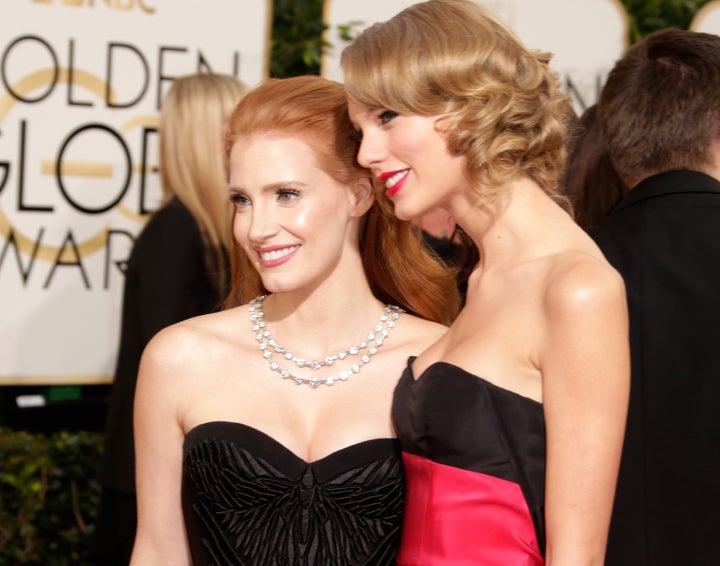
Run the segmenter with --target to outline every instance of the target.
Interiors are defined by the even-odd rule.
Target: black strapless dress
[[[544,536],[545,425],[542,404],[499,387],[452,364],[437,362],[428,367],[417,381],[412,377],[412,357],[395,390],[393,405],[393,417],[402,449],[406,476],[406,499],[402,539],[398,565],[539,566],[543,564]]]
[[[404,477],[398,441],[388,438],[365,441],[340,450],[312,463],[307,463],[269,436],[249,426],[231,422],[209,422],[193,428],[184,438],[182,500],[186,529],[194,565],[268,565],[287,566],[390,565],[395,563],[400,537],[403,506]]]

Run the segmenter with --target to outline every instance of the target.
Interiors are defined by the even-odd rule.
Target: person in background
[[[602,133],[601,125],[598,119],[597,104],[593,104],[584,111],[568,138],[569,150],[566,165],[561,184],[571,204],[575,220],[583,228],[587,228],[595,224],[613,209],[628,193],[628,189],[613,167]]]
[[[625,280],[630,314],[632,373],[629,415],[607,550],[607,566],[710,566],[718,563],[717,536],[720,531],[720,449],[720,214],[720,36],[671,28],[650,34],[630,48],[610,72],[599,99],[598,112],[612,163],[630,192],[623,201],[588,231]]]
[[[392,411],[406,470],[406,503],[398,565],[477,564],[495,566],[543,564],[581,566],[602,564],[623,437],[629,389],[629,356],[627,307],[622,279],[564,208],[557,181],[563,169],[565,123],[570,111],[568,97],[562,94],[546,53],[528,51],[507,27],[473,0],[431,0],[412,5],[388,21],[368,27],[341,55],[350,116],[362,140],[357,158],[384,186],[384,196],[400,219],[412,220],[438,207],[445,208],[478,248],[479,260],[468,280],[466,303],[446,334],[409,363],[395,391]]]
[[[176,79],[164,98],[160,114],[159,137],[159,164],[163,195],[162,205],[151,217],[134,244],[126,269],[122,311],[120,348],[110,396],[106,427],[103,463],[100,470],[101,502],[97,519],[94,551],[100,564],[128,564],[136,530],[135,469],[132,417],[134,392],[141,354],[149,341],[162,328],[187,318],[216,310],[220,307],[228,289],[231,210],[227,202],[226,171],[222,150],[224,123],[248,88],[237,78],[221,74],[201,73]]]
[[[440,337],[457,312],[459,299],[453,274],[428,253],[416,227],[396,219],[387,203],[376,200],[370,172],[356,163],[357,146],[342,85],[318,76],[270,79],[243,97],[228,125],[229,197],[234,205],[232,288],[224,311],[187,320],[161,331],[147,347],[141,363],[135,414],[139,523],[132,564],[312,565],[394,565],[401,527],[404,480],[401,459],[390,416],[392,394],[406,360]]]
[[[476,248],[470,239],[458,228],[456,223],[446,210],[439,208],[430,211],[426,214],[413,220],[413,224],[419,227],[426,245],[455,273],[456,280],[461,299],[461,305],[464,300],[467,287],[467,280],[472,269],[478,260]]]

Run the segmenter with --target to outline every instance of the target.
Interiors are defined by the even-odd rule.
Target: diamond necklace
[[[400,307],[392,305],[386,306],[378,322],[364,340],[358,344],[333,355],[329,355],[322,360],[306,360],[294,355],[276,342],[267,328],[264,319],[262,304],[267,295],[255,297],[250,303],[249,310],[251,323],[258,345],[271,370],[278,372],[282,378],[294,380],[298,385],[305,384],[315,389],[320,384],[333,385],[337,380],[346,381],[351,375],[359,373],[360,369],[371,361],[371,357],[376,353],[395,326],[395,322],[404,311]],[[336,375],[325,378],[305,377],[291,371],[282,368],[273,358],[273,353],[280,354],[299,368],[304,368],[315,370],[333,365],[337,360],[343,360],[349,356],[360,355],[360,359],[347,370],[343,370]]]

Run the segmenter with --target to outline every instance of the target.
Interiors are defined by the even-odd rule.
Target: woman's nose
[[[251,213],[250,225],[248,231],[248,236],[251,242],[262,243],[277,233],[278,229],[277,219],[273,215],[271,211],[266,208],[255,206]]]
[[[361,140],[358,152],[358,162],[362,167],[370,168],[380,162],[383,158],[385,152],[379,140],[371,134],[364,134]]]

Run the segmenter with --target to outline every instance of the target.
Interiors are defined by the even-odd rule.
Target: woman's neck
[[[356,280],[341,286],[325,285],[317,288],[311,292],[286,292],[271,294],[264,302],[265,321],[278,341],[288,348],[297,350],[299,355],[317,358],[348,347],[363,338],[376,324],[385,306],[374,296],[363,273]]]
[[[459,226],[464,230],[478,248],[480,259],[480,266],[483,270],[501,268],[510,264],[520,263],[548,252],[545,248],[552,247],[553,243],[548,238],[553,231],[549,230],[549,225],[556,222],[561,216],[568,216],[545,192],[542,188],[529,178],[523,177],[508,183],[501,188],[497,199],[488,203],[479,203],[461,208],[456,218]]]

